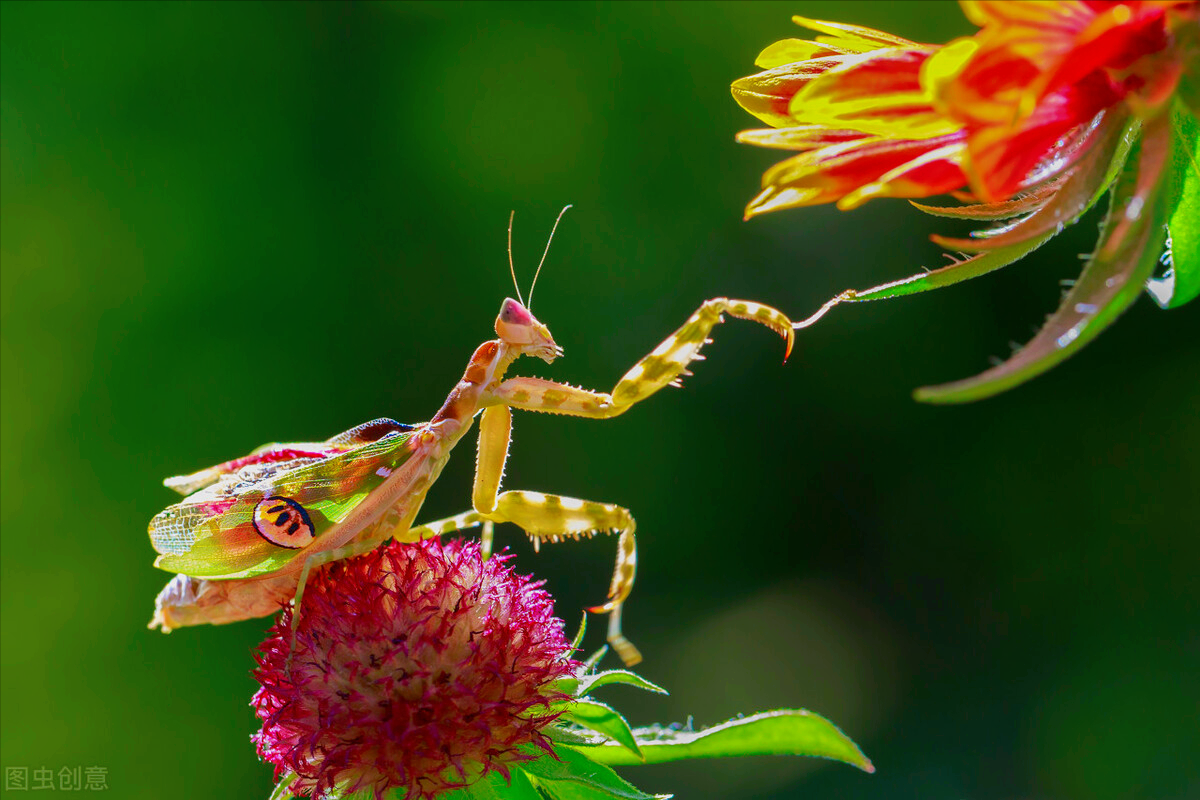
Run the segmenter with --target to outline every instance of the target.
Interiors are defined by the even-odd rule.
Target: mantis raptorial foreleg
[[[792,349],[794,334],[789,318],[774,309],[754,302],[716,298],[705,302],[680,328],[628,371],[610,393],[596,392],[537,378],[516,377],[502,382],[494,394],[494,401],[510,407],[539,412],[564,414],[596,418],[613,418],[667,385],[679,385],[680,380],[691,373],[686,369],[690,362],[704,359],[699,353],[713,327],[722,321],[723,314],[759,322],[781,335],[787,342],[786,359]]]

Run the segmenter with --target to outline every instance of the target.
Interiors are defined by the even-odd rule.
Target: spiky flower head
[[[413,800],[470,784],[494,770],[508,777],[509,765],[532,758],[525,745],[551,750],[542,729],[557,717],[549,704],[566,699],[553,684],[578,670],[549,594],[527,576],[517,575],[501,555],[484,561],[478,543],[429,541],[411,544],[390,543],[362,557],[340,561],[316,574],[306,587],[293,645],[291,608],[281,614],[260,650],[255,676],[261,685],[252,702],[263,725],[253,737],[261,757],[275,765],[277,776],[294,773],[293,792],[317,796],[367,790],[379,798],[394,787]]]

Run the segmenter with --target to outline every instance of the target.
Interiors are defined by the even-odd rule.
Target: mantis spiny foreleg
[[[772,329],[787,341],[786,360],[795,339],[791,321],[781,312],[762,304],[718,297],[707,301],[674,333],[628,371],[617,383],[611,393],[596,392],[538,378],[516,377],[503,382],[494,393],[494,401],[510,407],[539,412],[564,414],[594,418],[613,418],[668,385],[678,385],[682,378],[691,374],[686,367],[693,361],[704,359],[699,353],[713,327],[722,321],[723,314],[758,322]]]

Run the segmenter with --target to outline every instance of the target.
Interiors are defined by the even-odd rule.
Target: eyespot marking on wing
[[[265,498],[255,506],[253,514],[253,524],[256,531],[271,544],[290,549],[300,549],[311,543],[315,538],[315,530],[307,511],[295,500],[280,496],[270,496]]]

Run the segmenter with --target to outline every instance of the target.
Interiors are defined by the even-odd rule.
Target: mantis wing
[[[248,466],[266,463],[304,459],[318,459],[341,453],[358,446],[374,441],[391,432],[412,431],[415,426],[403,424],[388,418],[379,418],[350,429],[324,442],[284,443],[271,443],[260,446],[244,457],[228,461],[190,474],[170,477],[164,480],[164,485],[186,496],[194,493],[215,483],[223,476],[237,472]]]
[[[151,539],[159,557],[154,564],[162,569],[201,578],[227,579],[259,577],[278,571],[342,520],[413,453],[409,445],[412,427],[389,420],[374,420],[319,444],[317,448],[270,445],[247,457],[204,470],[205,487],[157,515],[148,526]]]

